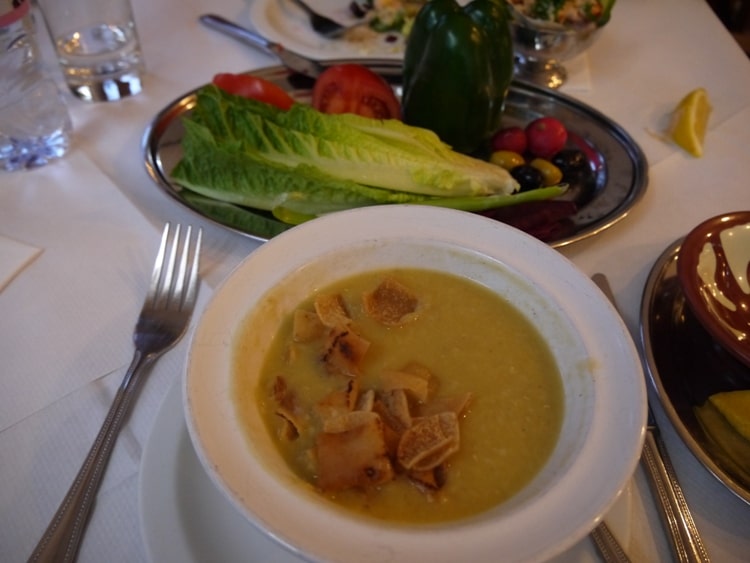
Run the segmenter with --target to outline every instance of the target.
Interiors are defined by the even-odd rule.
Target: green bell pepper
[[[455,0],[429,0],[418,13],[407,41],[404,59],[402,107],[403,122],[432,130],[456,151],[470,153],[477,151],[500,127],[504,103],[513,73],[513,49],[505,0],[474,0],[462,8]]]

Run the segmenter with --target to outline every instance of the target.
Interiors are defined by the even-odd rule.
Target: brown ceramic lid
[[[711,336],[723,347],[746,365],[750,366],[750,211],[737,211],[714,217],[703,222],[696,227],[685,237],[678,254],[677,271],[679,281],[691,310]]]

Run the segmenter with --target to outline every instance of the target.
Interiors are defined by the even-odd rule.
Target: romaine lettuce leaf
[[[205,126],[212,134],[217,145],[232,147],[247,153],[260,154],[266,161],[294,168],[305,163],[334,178],[383,189],[426,195],[453,197],[513,193],[518,189],[518,184],[507,171],[493,164],[452,151],[432,132],[406,125],[396,120],[378,121],[348,114],[334,115],[323,114],[304,104],[296,104],[287,112],[264,103],[227,94],[212,84],[198,91],[198,102],[190,120]]]
[[[383,203],[413,203],[430,198],[426,196],[368,187],[349,180],[333,178],[305,163],[299,164],[294,168],[269,161],[256,152],[245,150],[241,142],[218,142],[206,127],[191,121],[186,121],[183,142],[183,157],[172,172],[172,177],[185,187],[195,192],[211,198],[248,207],[271,211],[281,208],[298,213],[317,215],[350,208]]]

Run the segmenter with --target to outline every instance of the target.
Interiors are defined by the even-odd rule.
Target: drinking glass
[[[45,71],[37,41],[34,16],[27,1],[13,2],[0,2],[0,76],[0,170],[10,171],[36,168],[62,156],[67,152],[72,124],[65,101],[55,81]]]
[[[89,101],[113,101],[139,93],[142,88],[141,82],[145,69],[130,0],[38,0],[68,87],[79,98]]]

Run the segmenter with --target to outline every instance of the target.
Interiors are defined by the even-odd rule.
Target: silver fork
[[[181,225],[176,225],[170,244],[171,225],[167,223],[164,229],[148,292],[133,334],[135,351],[132,361],[116,394],[107,416],[75,479],[28,561],[49,562],[70,562],[75,560],[95,501],[96,495],[119,433],[126,421],[138,389],[148,373],[147,369],[182,337],[189,323],[198,293],[198,275],[202,230],[198,229],[197,236],[193,239],[191,226],[187,227],[185,235],[181,241]]]
[[[320,35],[330,39],[340,38],[349,28],[338,23],[318,13],[302,0],[293,0],[293,2],[305,12],[309,18],[310,23],[313,30]]]

